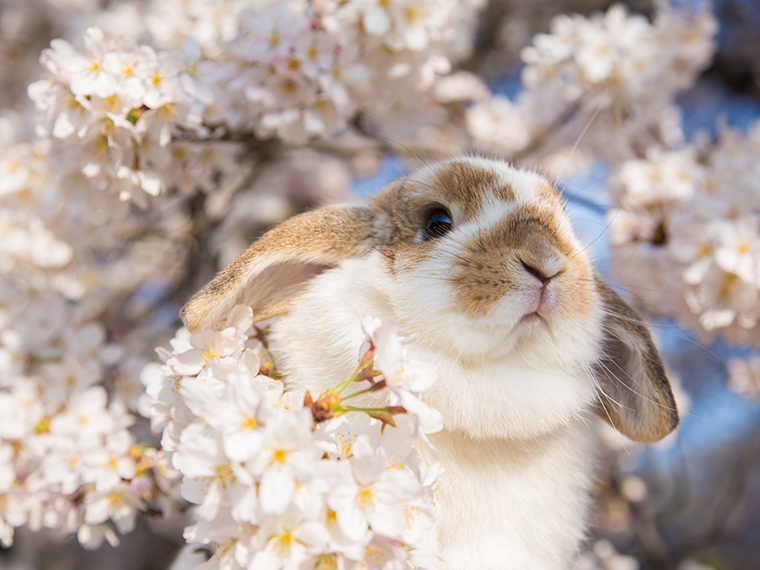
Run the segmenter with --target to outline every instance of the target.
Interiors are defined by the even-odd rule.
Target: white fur
[[[442,478],[438,492],[441,515],[438,532],[439,553],[445,558],[445,570],[495,569],[526,570],[558,570],[567,567],[584,532],[587,497],[593,474],[592,434],[584,419],[594,398],[593,383],[583,374],[548,373],[529,367],[520,352],[507,354],[499,360],[463,361],[424,343],[424,328],[419,342],[412,346],[413,357],[428,361],[439,369],[439,382],[430,396],[432,404],[444,414],[447,429],[433,437],[447,472]],[[351,374],[357,364],[357,348],[363,337],[359,317],[364,314],[399,320],[402,335],[412,332],[387,292],[399,287],[383,269],[378,253],[364,258],[344,261],[338,268],[318,276],[290,313],[274,324],[273,347],[291,381],[317,394]],[[446,288],[440,283],[427,293],[432,298]],[[445,326],[454,326],[455,317],[449,316]]]

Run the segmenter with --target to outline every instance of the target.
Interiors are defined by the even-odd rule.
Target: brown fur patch
[[[636,441],[651,442],[660,440],[674,430],[679,422],[675,400],[660,357],[648,330],[637,313],[595,272],[596,286],[606,312],[605,325],[604,354],[596,368],[596,375],[604,393],[600,395],[601,404],[597,412],[622,433]]]
[[[456,306],[464,313],[472,317],[485,316],[497,302],[498,303],[513,286],[513,276],[522,269],[516,265],[516,260],[500,260],[496,263],[484,263],[482,257],[473,260],[469,264],[458,260],[452,269],[449,281],[455,291]]]
[[[428,258],[432,251],[433,243],[420,243],[416,239],[430,212],[439,205],[445,205],[449,202],[438,187],[430,188],[412,179],[401,179],[371,199],[375,207],[381,214],[379,218],[384,226],[381,231],[388,233],[377,245],[377,249],[381,252],[386,266],[391,274],[413,270],[421,263]]]
[[[205,287],[193,296],[182,309],[181,317],[190,332],[195,332],[224,318],[231,308],[238,303],[245,303],[253,307],[254,311],[266,309],[268,318],[274,307],[287,308],[289,300],[301,290],[300,283],[327,267],[339,261],[370,250],[374,243],[373,239],[375,214],[369,208],[336,206],[305,213],[291,218],[269,231],[224,269]],[[281,289],[270,285],[260,288],[261,294],[249,280],[256,278],[257,273],[266,272],[264,265],[267,259],[276,257],[278,263],[298,267],[313,266],[314,270],[298,275],[297,269],[291,278],[286,279]]]
[[[502,247],[511,248],[525,247],[530,235],[538,235],[545,239],[563,255],[570,256],[573,250],[572,245],[563,238],[555,214],[551,211],[531,205],[525,205],[510,215],[503,221],[494,227],[491,232],[495,247],[500,243]]]
[[[415,240],[432,210],[442,206],[449,209],[455,218],[455,227],[470,221],[480,214],[486,201],[491,197],[504,201],[514,200],[515,195],[511,185],[504,184],[497,173],[461,160],[454,160],[440,165],[429,179],[421,179],[414,176],[398,181],[372,199],[376,209],[385,213],[388,223],[389,239],[379,246],[389,271],[393,273],[411,271],[430,256],[434,249],[434,244],[420,243]]]
[[[558,205],[551,208],[528,205],[522,206],[493,228],[484,231],[463,246],[455,245],[464,259],[452,256],[452,269],[447,278],[457,293],[457,301],[463,312],[475,316],[485,315],[515,284],[514,277],[524,272],[520,259],[535,267],[542,267],[542,256],[569,257],[573,252],[573,245],[564,239],[556,218],[556,209],[562,210],[561,200],[557,191],[548,183],[536,189],[543,201]],[[387,268],[393,274],[413,271],[433,255],[439,242],[419,243],[416,239],[430,212],[439,204],[450,208],[455,216],[455,227],[470,221],[479,215],[490,199],[513,202],[516,194],[511,186],[504,184],[498,174],[465,161],[452,161],[441,166],[429,180],[418,180],[413,177],[399,181],[374,198],[375,207],[385,212],[390,226],[390,240],[378,244]],[[590,305],[590,293],[584,290],[575,303],[567,302],[566,313],[574,312],[578,318],[586,313]],[[568,279],[576,277],[576,271],[586,275],[589,269],[584,265],[568,272]],[[521,257],[513,255],[519,250]]]
[[[564,210],[564,204],[560,192],[553,186],[547,183],[539,185],[539,193],[540,197],[549,203],[555,210]]]
[[[382,255],[386,267],[391,275],[396,275],[402,273],[407,273],[415,271],[418,267],[435,254],[435,243],[414,243],[403,243],[387,246],[380,246],[378,249]]]
[[[485,198],[489,193],[500,200],[509,201],[514,200],[514,191],[509,185],[505,185],[497,174],[493,172],[464,161],[453,161],[436,171],[436,179],[432,182],[435,186],[440,188],[450,203],[458,205],[461,209],[462,219],[459,223],[465,223],[471,220],[481,212]]]
[[[583,259],[575,258],[571,263],[567,261],[576,253],[571,243],[564,240],[552,213],[534,206],[523,206],[508,216],[501,222],[471,238],[461,247],[460,257],[454,258],[450,281],[456,292],[457,305],[467,314],[474,316],[484,316],[512,289],[526,285],[526,272],[523,263],[553,277],[552,286],[557,296],[557,305],[564,318],[579,318],[587,313],[591,304],[592,292],[588,286],[590,269]]]

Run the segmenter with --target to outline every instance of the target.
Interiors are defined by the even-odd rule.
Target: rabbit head
[[[220,320],[238,303],[249,304],[258,320],[290,314],[280,337],[295,336],[290,352],[296,353],[311,334],[321,339],[302,360],[317,365],[314,354],[327,354],[354,364],[360,313],[397,320],[402,334],[419,333],[418,350],[443,370],[444,380],[431,401],[443,412],[448,426],[486,437],[546,431],[539,426],[569,421],[591,405],[620,432],[638,441],[657,441],[676,428],[678,417],[670,386],[651,336],[641,320],[593,268],[583,246],[575,236],[560,194],[544,177],[497,161],[468,157],[437,163],[399,180],[366,201],[330,206],[296,216],[269,231],[187,303],[181,314],[191,333]],[[455,370],[475,370],[477,379],[462,386]],[[353,333],[341,336],[341,327],[352,327]]]

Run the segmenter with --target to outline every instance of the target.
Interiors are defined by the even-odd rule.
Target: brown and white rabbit
[[[238,303],[250,304],[259,320],[279,316],[273,327],[273,346],[290,381],[317,393],[352,373],[363,334],[359,321],[363,314],[397,321],[401,335],[419,334],[409,356],[434,364],[440,379],[429,395],[430,401],[444,416],[446,429],[432,437],[447,473],[440,481],[440,513],[436,547],[446,570],[556,570],[568,567],[584,534],[589,492],[593,480],[595,437],[590,415],[600,414],[622,433],[637,441],[657,441],[678,426],[676,406],[658,352],[639,316],[599,277],[573,231],[558,191],[543,177],[497,161],[468,157],[437,163],[399,180],[367,201],[331,206],[296,216],[268,232],[187,303],[181,314],[191,333],[220,320]]]

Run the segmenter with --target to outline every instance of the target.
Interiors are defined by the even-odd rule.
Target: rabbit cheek
[[[433,258],[434,260],[434,244],[414,243],[416,244],[399,244],[378,248],[381,254],[385,267],[389,274],[393,276],[400,275],[414,276],[420,272],[420,268]]]
[[[457,262],[452,270],[450,282],[454,288],[455,309],[473,319],[480,319],[489,315],[493,309],[502,299],[507,291],[514,286],[509,274],[496,265],[485,264],[475,259],[469,263],[463,262]]]

